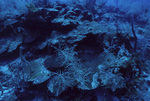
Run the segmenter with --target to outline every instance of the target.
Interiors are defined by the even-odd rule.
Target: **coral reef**
[[[150,83],[150,54],[150,39],[149,34],[150,30],[149,28],[150,24],[148,14],[150,13],[148,9],[143,13],[139,14],[133,10],[129,11],[122,11],[125,9],[108,5],[110,4],[104,0],[88,0],[83,5],[81,0],[72,3],[54,2],[47,0],[40,0],[37,2],[26,2],[26,6],[22,5],[26,11],[20,13],[20,15],[14,13],[14,16],[4,17],[5,16],[0,17],[0,92],[0,100],[9,101],[28,101],[106,101],[149,101],[150,97],[148,96],[150,93],[149,87]]]

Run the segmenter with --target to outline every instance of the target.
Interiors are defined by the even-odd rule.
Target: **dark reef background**
[[[123,1],[115,0],[76,0],[74,3],[73,0],[7,0],[1,1],[0,12],[0,101],[150,101],[150,7],[149,0],[121,0]]]

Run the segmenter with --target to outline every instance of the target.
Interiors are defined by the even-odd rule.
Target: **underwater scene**
[[[150,0],[0,0],[0,76],[0,101],[150,101]]]

